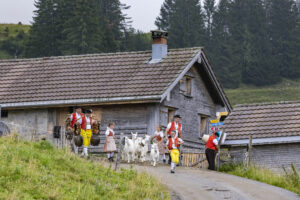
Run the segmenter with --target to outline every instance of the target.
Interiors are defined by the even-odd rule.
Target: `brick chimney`
[[[167,56],[168,46],[167,47],[167,42],[168,32],[157,30],[151,31],[152,33],[152,58],[150,62],[151,63],[157,63],[161,61],[161,60]]]

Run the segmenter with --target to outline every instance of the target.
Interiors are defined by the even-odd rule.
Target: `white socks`
[[[112,153],[107,153],[107,157],[108,159],[114,156],[114,152],[110,152]]]
[[[83,150],[81,156],[85,156],[84,155],[88,156],[88,151],[87,147],[83,147]]]
[[[172,162],[171,163],[171,170],[174,170],[176,166],[176,163]]]

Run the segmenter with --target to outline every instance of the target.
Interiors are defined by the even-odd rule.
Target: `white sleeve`
[[[169,143],[169,140],[167,140],[166,144],[168,147]]]
[[[214,139],[213,142],[217,147],[218,143],[217,139]]]
[[[76,121],[80,124],[82,124],[82,118],[81,117],[80,119]]]
[[[180,142],[182,142],[184,141],[180,138],[178,138],[179,143]]]
[[[107,129],[105,133],[106,136],[108,136],[110,131]]]
[[[180,130],[181,129],[180,131],[182,132],[182,123],[181,126]]]
[[[170,122],[167,126],[167,129],[170,129],[171,128],[171,124]]]
[[[71,123],[73,119],[73,114],[71,114],[70,119]]]

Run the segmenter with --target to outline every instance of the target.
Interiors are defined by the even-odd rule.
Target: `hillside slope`
[[[232,105],[254,103],[272,102],[285,101],[295,101],[300,100],[300,80],[289,80],[285,79],[280,83],[275,85],[262,87],[247,86],[243,86],[239,88],[235,89],[225,89],[225,91]]]
[[[81,199],[115,199],[138,199],[163,199],[169,199],[169,196],[165,188],[152,178],[145,174],[138,174],[132,170],[123,170],[119,173],[95,163],[79,158],[66,150],[58,150],[48,143],[44,141],[37,143],[18,141],[17,136],[5,138],[0,138],[0,199]]]

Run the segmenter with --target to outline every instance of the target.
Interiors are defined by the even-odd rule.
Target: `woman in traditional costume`
[[[116,123],[110,122],[105,133],[106,137],[106,141],[105,142],[103,151],[107,153],[107,155],[108,161],[113,162],[114,160],[113,161],[114,152],[116,151],[115,136],[114,130],[115,124]]]

